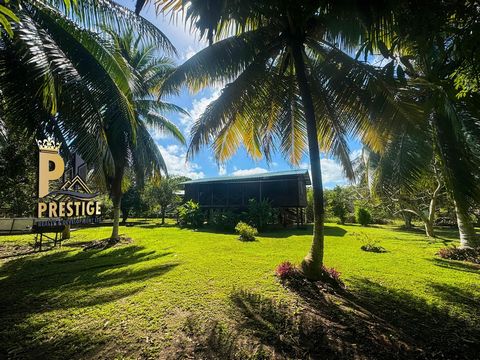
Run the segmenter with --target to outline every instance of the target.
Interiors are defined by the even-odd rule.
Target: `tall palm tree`
[[[478,49],[472,45],[473,37],[478,38],[477,20],[480,10],[476,3],[444,1],[433,8],[425,2],[413,2],[405,6],[399,5],[394,11],[396,22],[394,31],[397,35],[397,42],[389,49],[385,49],[384,54],[391,61],[401,64],[415,96],[424,109],[423,126],[427,131],[422,137],[428,141],[428,145],[419,148],[427,149],[421,153],[434,155],[438,160],[438,166],[446,188],[454,202],[462,247],[480,246],[480,237],[476,233],[468,210],[480,201],[480,96],[475,89],[478,85]],[[423,162],[406,162],[404,174],[410,181],[415,181]]]
[[[165,117],[164,113],[173,111],[188,114],[185,110],[171,103],[160,101],[163,79],[174,70],[172,60],[158,55],[160,50],[155,43],[142,43],[142,37],[129,29],[123,36],[106,29],[114,42],[117,50],[130,66],[135,75],[137,81],[132,92],[134,117],[118,116],[123,114],[115,107],[105,109],[107,113],[112,113],[112,118],[105,116],[103,125],[105,137],[98,137],[92,144],[102,143],[100,146],[88,145],[101,153],[100,160],[96,165],[96,176],[100,176],[109,192],[112,199],[114,210],[114,223],[111,238],[115,242],[119,237],[119,225],[121,201],[124,190],[122,184],[126,171],[130,170],[135,176],[137,184],[143,184],[145,177],[153,176],[167,173],[167,168],[158,147],[148,131],[150,127],[172,136],[185,145],[185,139],[175,124]]]
[[[374,28],[376,17],[369,9],[344,8],[339,2],[283,1],[244,1],[240,3],[228,0],[192,1],[156,0],[157,7],[164,11],[180,11],[186,2],[186,16],[210,42],[210,46],[198,53],[176,69],[166,82],[166,86],[187,82],[194,91],[204,86],[228,82],[217,100],[211,103],[194,125],[188,155],[192,156],[203,146],[212,142],[218,162],[225,161],[242,143],[253,158],[264,156],[269,160],[272,152],[278,148],[291,163],[297,165],[304,154],[308,152],[311,169],[314,205],[314,234],[311,248],[302,263],[302,270],[308,278],[315,280],[322,277],[324,241],[324,213],[320,150],[330,152],[343,163],[347,177],[353,177],[353,169],[349,159],[348,136],[355,135],[374,149],[381,149],[387,124],[409,117],[401,104],[401,95],[384,79],[385,75],[373,67],[355,60],[341,49],[351,51],[360,39],[381,33]]]

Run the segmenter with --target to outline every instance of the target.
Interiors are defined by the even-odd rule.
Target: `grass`
[[[148,222],[131,227],[122,227],[120,231],[134,240],[109,249],[82,251],[80,245],[109,236],[110,229],[106,227],[77,230],[63,248],[22,256],[10,256],[4,250],[0,271],[0,358],[180,358],[195,355],[205,358],[226,358],[267,357],[274,353],[281,358],[329,355],[336,357],[371,354],[375,350],[375,357],[400,358],[407,354],[423,357],[454,354],[473,354],[480,332],[480,267],[466,263],[441,259],[435,256],[439,248],[456,243],[454,231],[441,231],[439,240],[429,241],[420,233],[401,231],[391,226],[362,228],[358,226],[327,224],[325,264],[340,271],[348,289],[347,294],[332,294],[307,285],[294,289],[283,287],[273,275],[275,267],[282,261],[300,262],[310,245],[312,228],[281,230],[261,234],[255,242],[240,242],[235,235],[218,233],[206,230],[196,231]],[[0,236],[0,246],[4,249],[23,249],[32,239],[32,235]],[[362,233],[379,242],[388,252],[379,254],[360,251],[363,237]]]

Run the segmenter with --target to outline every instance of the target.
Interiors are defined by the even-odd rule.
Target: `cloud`
[[[190,135],[190,131],[194,123],[202,114],[210,103],[215,100],[220,96],[221,91],[220,87],[212,91],[211,95],[207,97],[203,97],[199,99],[195,99],[192,101],[192,105],[188,110],[191,116],[183,115],[185,114],[180,115],[180,122],[182,126],[185,134]]]
[[[202,178],[206,175],[201,171],[201,167],[197,164],[192,162],[186,162],[186,154],[185,150],[181,146],[172,144],[165,147],[161,145],[158,145],[160,151],[166,164],[169,174],[174,175],[179,175],[188,177],[192,179],[197,179]]]
[[[346,184],[348,181],[344,174],[342,165],[336,161],[328,158],[324,158],[320,160],[321,165],[322,177],[322,181],[325,187],[328,188],[332,187],[336,185]],[[305,163],[301,163],[299,167],[303,169],[307,169],[311,172],[311,168],[309,163],[303,162]]]
[[[325,158],[321,159],[322,177],[323,182],[327,184],[329,183],[338,184],[342,184],[348,182],[344,174],[342,165],[332,159]]]
[[[249,169],[242,169],[236,170],[231,174],[234,176],[245,176],[257,174],[267,173],[268,171],[268,170],[263,168],[257,167]]]
[[[203,48],[203,46],[195,46],[189,45],[181,54],[181,59],[184,61],[188,60]]]
[[[225,165],[219,165],[219,169],[218,174],[221,176],[223,176],[227,174],[227,169]]]

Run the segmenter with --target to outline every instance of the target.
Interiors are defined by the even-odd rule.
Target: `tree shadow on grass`
[[[179,264],[167,261],[163,263],[149,262],[168,256],[170,252],[157,253],[138,246],[126,246],[100,251],[79,252],[57,251],[40,256],[19,258],[5,263],[0,269],[0,322],[2,326],[0,330],[0,359],[2,354],[20,346],[32,350],[43,345],[34,341],[28,342],[38,330],[33,325],[25,326],[24,320],[35,314],[68,309],[95,306],[118,300],[135,294],[143,289],[143,285],[137,283],[150,278],[161,276]],[[61,352],[62,348],[56,348],[51,351]],[[136,265],[133,269],[130,265]]]
[[[173,228],[178,227],[178,225],[174,223],[169,223],[161,224],[161,222],[155,222],[157,223],[148,222],[150,223],[146,223],[138,225],[134,225],[134,228],[150,229],[167,228]]]
[[[431,259],[427,259],[435,265],[439,267],[465,272],[473,273],[478,274],[480,275],[480,264],[470,264],[466,262],[457,261],[453,260],[448,260],[440,258],[435,258]]]
[[[480,340],[479,322],[470,322],[455,316],[407,292],[392,289],[365,279],[355,279],[351,291],[332,292],[311,283],[291,284],[287,287],[299,296],[299,302],[295,304],[278,301],[259,294],[242,290],[233,292],[231,296],[234,312],[239,314],[236,330],[227,330],[215,323],[203,331],[204,336],[196,339],[214,358],[233,359],[245,358],[245,351],[252,357],[283,359],[298,358],[325,359],[472,359],[478,356],[477,345]],[[461,303],[474,316],[478,316],[478,304],[475,296],[464,289],[432,283],[432,289],[437,297],[453,304]]]
[[[478,317],[472,322],[450,313],[448,308],[440,308],[408,292],[389,288],[374,282],[364,279],[356,279],[352,285],[354,297],[352,301],[364,307],[377,317],[385,320],[394,328],[410,336],[413,340],[412,345],[416,346],[422,350],[425,358],[470,359],[475,358],[478,354],[476,344],[480,343],[480,321]],[[467,314],[478,314],[479,301],[464,299],[476,299],[475,294],[459,287],[450,286],[443,284],[433,283],[429,285],[437,298],[455,305],[462,304]]]
[[[391,227],[393,231],[408,234],[414,234],[425,237],[427,239],[431,242],[442,242],[446,247],[450,243],[454,241],[453,239],[458,239],[458,230],[449,228],[445,229],[446,228],[441,228],[435,227],[435,232],[436,238],[427,238],[425,233],[425,229],[422,227],[418,227],[406,228],[402,226]]]

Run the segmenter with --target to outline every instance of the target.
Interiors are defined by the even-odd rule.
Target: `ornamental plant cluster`
[[[257,229],[243,222],[240,222],[236,225],[235,230],[239,235],[239,239],[242,241],[255,241],[255,236],[259,234],[258,233]]]
[[[476,264],[480,264],[480,247],[472,248],[447,247],[440,249],[437,253],[438,256],[444,259],[457,260],[462,261],[466,261],[471,262]]]

